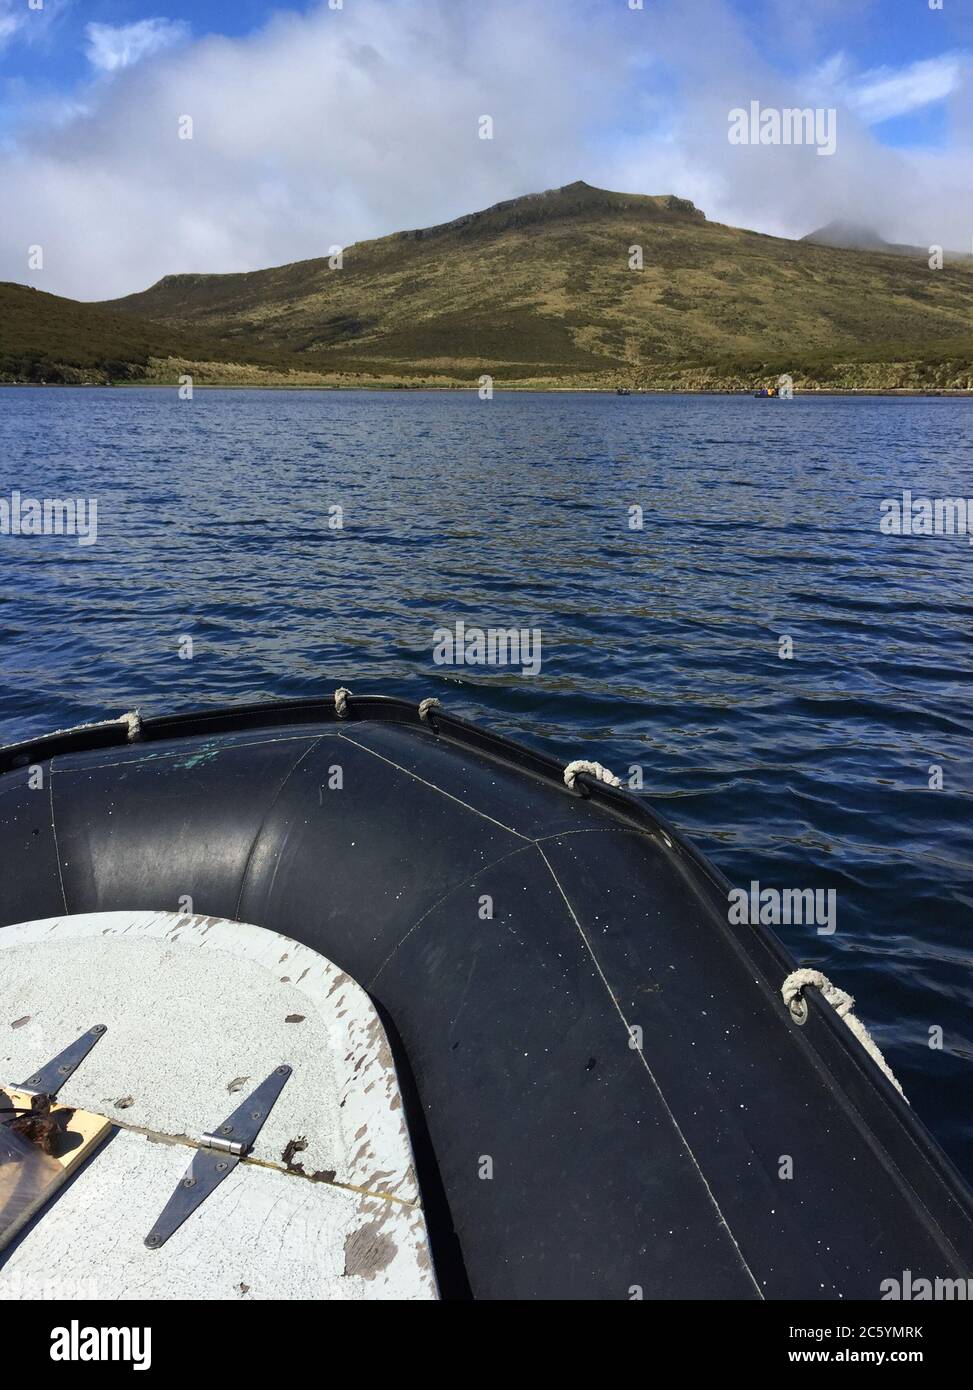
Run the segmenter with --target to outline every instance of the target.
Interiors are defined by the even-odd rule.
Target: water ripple
[[[799,400],[776,403],[730,398],[499,395],[487,404],[472,394],[199,391],[190,403],[165,390],[0,390],[0,495],[98,497],[99,543],[85,548],[66,538],[0,538],[0,735],[4,741],[139,706],[148,712],[329,692],[338,684],[416,698],[436,693],[452,708],[564,758],[592,754],[622,773],[642,767],[645,793],[739,883],[836,889],[839,915],[834,936],[789,926],[780,932],[802,963],[820,965],[853,993],[919,1112],[973,1177],[973,938],[972,549],[963,538],[884,538],[878,531],[879,502],[909,486],[919,496],[971,494],[971,403],[962,400]],[[432,632],[455,623],[542,629],[544,660],[541,673],[433,664]],[[794,640],[794,660],[777,656],[783,635]],[[193,660],[179,659],[183,635],[194,638]],[[943,790],[929,789],[931,767],[943,768]],[[343,529],[329,528],[332,506],[344,508]],[[643,508],[642,530],[628,527],[634,505]],[[943,1048],[929,1047],[932,1028],[943,1028]]]

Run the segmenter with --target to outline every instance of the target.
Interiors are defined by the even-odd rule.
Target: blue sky
[[[834,216],[869,221],[891,239],[970,246],[973,229],[973,0],[856,0],[646,0],[640,13],[625,0],[340,0],[231,0],[42,0],[0,0],[0,183],[8,194],[0,211],[0,275],[87,298],[126,292],[172,271],[246,269],[322,253],[329,246],[454,216],[487,203],[581,177],[604,186],[689,195],[715,219],[795,237]],[[810,150],[732,150],[725,141],[727,111],[756,99],[767,104],[836,107],[842,136],[835,159],[816,159]],[[24,273],[24,241],[51,247],[42,278]],[[489,145],[476,139],[475,120],[485,111],[496,116],[497,136]],[[174,122],[191,108],[196,124],[192,144],[177,142]]]
[[[261,28],[273,8],[307,9],[305,4],[274,6],[255,0],[160,0],[159,4],[130,0],[44,0],[47,23],[34,26],[45,31],[34,36],[30,26],[40,16],[27,13],[29,0],[7,1],[6,13],[21,18],[16,40],[2,49],[2,71],[6,75],[65,88],[89,75],[89,62],[85,54],[87,26],[92,23],[120,28],[155,18],[184,23],[197,36],[212,33],[237,37]]]

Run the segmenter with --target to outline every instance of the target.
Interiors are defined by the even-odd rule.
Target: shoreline
[[[317,383],[294,384],[224,383],[194,383],[193,391],[288,391],[416,393],[478,393],[478,386],[440,385],[335,384]],[[794,387],[794,398],[836,397],[905,398],[973,398],[973,389],[943,387],[925,390],[918,388],[802,388]],[[127,381],[104,383],[76,382],[0,382],[0,389],[109,390],[144,389],[178,391],[179,383]],[[621,399],[649,396],[723,396],[775,400],[780,398],[755,397],[755,388],[714,388],[663,387],[659,388],[630,388]],[[578,394],[620,396],[616,387],[535,386],[502,386],[494,384],[493,394]]]

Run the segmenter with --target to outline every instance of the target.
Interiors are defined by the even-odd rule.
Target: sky
[[[330,247],[450,219],[498,201],[581,179],[600,187],[689,197],[713,220],[795,238],[835,218],[869,225],[890,241],[973,250],[973,0],[393,0],[0,0],[0,277],[89,301],[142,290],[168,273],[244,271],[329,253]],[[757,101],[762,112],[806,106],[836,113],[833,155],[805,145],[730,143],[730,113]],[[481,139],[484,115],[492,119],[492,139]]]

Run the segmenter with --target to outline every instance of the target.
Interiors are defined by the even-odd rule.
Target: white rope
[[[126,727],[129,742],[134,742],[140,737],[142,729],[142,718],[139,709],[115,718],[93,721],[63,729],[55,730],[37,737],[45,739],[57,738],[89,731],[109,728],[113,725],[122,725]],[[8,752],[22,745],[13,744],[0,746],[0,754]],[[38,740],[32,739],[27,741],[32,743]]]
[[[564,771],[564,783],[573,790],[575,783],[575,779],[578,773],[587,773],[608,785],[617,788],[621,787],[621,782],[613,773],[597,762],[578,760],[569,764]]]
[[[126,725],[127,731],[128,741],[132,742],[136,741],[140,738],[142,730],[142,719],[140,710],[136,709],[120,716],[116,722]]]
[[[348,714],[348,700],[352,693],[348,688],[341,687],[335,690],[334,701],[336,716],[339,719],[346,719]]]
[[[424,699],[420,703],[418,709],[419,716],[421,720],[428,722],[431,710],[440,708],[441,704],[440,699],[433,697]]]
[[[821,972],[810,969],[799,969],[788,975],[780,988],[785,1004],[797,1021],[803,1022],[807,1015],[807,1007],[802,994],[806,987],[813,986],[819,989],[827,1003],[831,1005],[847,1025],[861,1045],[903,1097],[907,1100],[903,1089],[866,1028],[853,1012],[855,1002],[853,997],[835,985]]]

